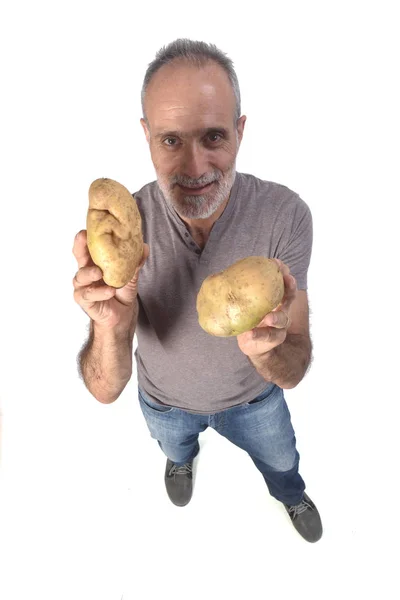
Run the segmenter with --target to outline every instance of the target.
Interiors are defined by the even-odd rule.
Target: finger
[[[143,253],[141,261],[135,271],[134,275],[130,281],[123,287],[128,289],[136,286],[139,278],[139,273],[149,255],[149,248],[148,244],[144,244]]]
[[[262,327],[270,327],[279,329],[283,329],[288,328],[290,322],[290,318],[287,312],[282,310],[278,310],[280,311],[272,312],[265,316],[260,325]]]
[[[284,275],[284,281],[285,289],[284,296],[280,305],[278,309],[288,313],[291,305],[296,297],[297,291],[297,283],[295,279],[292,275]]]
[[[141,269],[147,259],[149,255],[150,249],[148,244],[144,243],[143,246],[143,252],[142,259],[138,266],[138,269]]]
[[[87,286],[93,283],[102,279],[103,275],[101,269],[95,265],[95,266],[82,267],[76,274],[73,280],[73,285],[75,289],[80,287]]]
[[[281,301],[272,311],[277,311],[283,309],[287,310],[290,305],[293,301],[296,296],[297,292],[297,283],[295,278],[291,275],[283,275],[284,285],[284,293]]]
[[[297,294],[297,284],[295,278],[291,275],[284,275],[284,294],[281,302],[271,312],[264,316],[264,317],[258,325],[258,327],[267,326],[281,328],[286,328],[290,325],[288,320],[290,308]],[[276,318],[275,315],[279,315]]]
[[[272,260],[274,260],[277,264],[279,268],[279,269],[282,273],[283,276],[291,274],[290,273],[290,268],[284,262],[277,258],[273,258]]]
[[[88,286],[83,288],[79,288],[75,290],[74,295],[75,300],[78,304],[82,305],[87,305],[92,303],[97,302],[108,300],[114,296],[116,292],[116,289],[109,286],[102,285],[104,286]]]
[[[256,344],[256,353],[261,353],[263,350],[263,346],[267,345],[269,346],[272,344],[281,344],[286,335],[286,330],[282,329],[278,329],[273,327],[258,327],[252,330],[250,341]]]
[[[94,265],[93,261],[90,255],[87,244],[87,234],[86,230],[81,230],[75,237],[73,249],[73,253],[77,261],[79,268],[85,267],[90,265]]]

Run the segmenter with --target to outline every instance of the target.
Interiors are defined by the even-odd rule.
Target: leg
[[[151,435],[158,443],[164,453],[170,461],[179,467],[191,461],[198,453],[200,448],[198,441],[199,433],[205,430],[208,425],[205,417],[204,420],[201,415],[197,415],[175,408],[160,406],[150,400],[146,394],[139,388],[139,399],[141,408]]]
[[[297,504],[302,498],[305,487],[304,482],[298,471],[299,463],[299,455],[296,449],[296,441],[288,407],[284,398],[283,390],[276,386],[270,386],[261,394],[251,402],[225,411],[225,418],[221,420],[221,425],[215,429],[233,443],[247,452],[263,476],[270,492],[277,500],[290,505]]]

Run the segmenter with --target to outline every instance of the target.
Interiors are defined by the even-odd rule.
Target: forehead
[[[201,67],[184,64],[170,64],[162,67],[153,77],[148,87],[146,95],[146,113],[152,130],[163,130],[167,128],[175,128],[180,130],[197,131],[205,128],[231,125],[235,109],[235,96],[227,74],[219,65],[211,64]]]

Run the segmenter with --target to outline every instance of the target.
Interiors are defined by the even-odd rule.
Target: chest
[[[199,247],[202,251],[204,249],[210,236],[210,233],[204,234],[206,233],[199,233],[191,232],[191,235],[194,241]]]

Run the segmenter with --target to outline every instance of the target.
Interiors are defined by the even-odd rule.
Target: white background
[[[0,16],[1,72],[1,383],[1,600],[105,600],[210,598],[253,599],[270,597],[315,599],[375,597],[398,598],[399,402],[398,245],[399,163],[398,23],[394,2],[179,2],[44,2],[3,2]],[[307,544],[294,530],[283,507],[270,496],[262,478],[247,455],[209,429],[203,434],[192,502],[184,509],[175,508],[167,498],[163,481],[165,457],[150,437],[137,400],[135,375],[116,403],[102,406],[88,393],[77,374],[76,357],[87,336],[87,318],[72,299],[72,279],[77,268],[72,253],[73,235],[85,225],[88,186],[96,177],[116,178],[133,192],[156,178],[140,122],[140,89],[146,68],[159,48],[180,36],[215,43],[233,59],[242,89],[242,113],[248,117],[237,164],[238,170],[284,184],[299,193],[311,208],[314,219],[314,249],[308,278],[315,362],[300,386],[286,393],[297,437],[301,472],[324,521],[324,537],[315,545]]]

